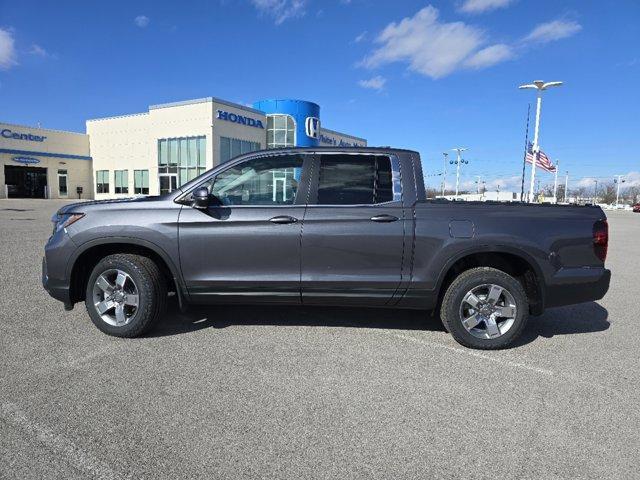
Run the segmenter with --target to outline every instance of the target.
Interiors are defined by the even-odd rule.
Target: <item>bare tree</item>
[[[616,186],[612,183],[608,183],[602,186],[604,187],[598,191],[598,201],[601,203],[611,204],[615,203],[616,197]]]

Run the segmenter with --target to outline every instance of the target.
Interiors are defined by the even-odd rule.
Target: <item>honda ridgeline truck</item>
[[[521,334],[530,315],[539,315],[547,308],[602,299],[609,287],[610,271],[605,268],[609,230],[604,212],[597,206],[567,206],[427,200],[419,154],[413,151],[385,148],[297,148],[254,152],[224,163],[169,193],[162,196],[77,203],[63,207],[53,216],[53,233],[46,244],[42,277],[44,288],[69,309],[84,300],[91,320],[103,333],[130,338],[148,331],[163,313],[169,292],[174,292],[182,309],[189,304],[250,304],[325,305],[417,309],[439,313],[446,328],[460,344],[473,348],[492,349],[508,346]]]

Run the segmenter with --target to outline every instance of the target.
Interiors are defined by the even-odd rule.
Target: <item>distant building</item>
[[[93,198],[92,166],[88,135],[80,133],[28,127],[0,122],[0,198],[78,198],[78,190],[83,198]]]

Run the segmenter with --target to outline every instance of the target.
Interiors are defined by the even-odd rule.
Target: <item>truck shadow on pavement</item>
[[[589,302],[570,306],[549,309],[543,315],[536,317],[530,317],[527,325],[520,338],[515,341],[513,347],[522,346],[535,340],[539,337],[551,338],[557,335],[569,335],[601,332],[607,330],[610,326],[607,310],[596,302]]]
[[[336,328],[369,328],[403,330],[427,330],[447,334],[438,315],[432,316],[427,312],[414,310],[384,309],[344,307],[313,307],[291,306],[243,305],[193,306],[185,313],[179,311],[176,300],[172,297],[166,314],[147,336],[156,337],[185,334],[208,328],[222,328],[245,325],[325,327]],[[549,309],[543,316],[531,317],[523,333],[513,346],[518,347],[532,342],[539,337],[550,338],[557,335],[567,335],[599,332],[609,329],[608,311],[594,301],[568,307]]]

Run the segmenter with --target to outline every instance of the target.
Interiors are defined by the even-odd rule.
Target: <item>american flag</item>
[[[541,150],[539,150],[538,158],[536,163],[536,167],[544,170],[550,173],[556,173],[556,166],[552,164],[552,163],[548,156]],[[531,142],[529,142],[526,157],[526,162],[532,164],[534,159],[533,146]]]

